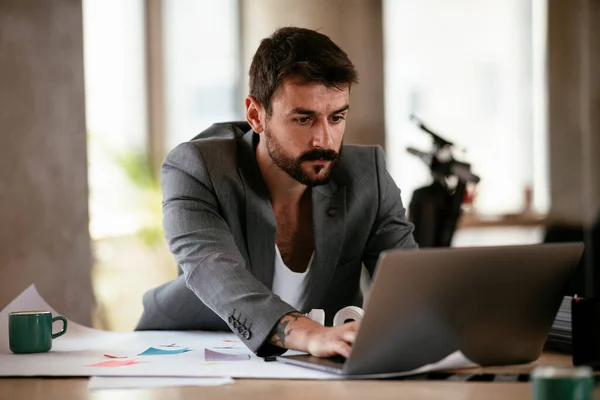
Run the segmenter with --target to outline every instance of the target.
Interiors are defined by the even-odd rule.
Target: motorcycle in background
[[[408,218],[415,225],[414,237],[420,247],[450,247],[455,230],[462,213],[462,206],[467,195],[467,184],[476,184],[480,181],[479,177],[471,172],[471,164],[456,160],[454,156],[454,143],[444,139],[426,127],[420,119],[413,115],[409,118],[422,130],[430,135],[433,140],[433,149],[427,152],[408,147],[407,152],[420,158],[429,168],[433,181],[430,185],[415,190],[408,208]]]

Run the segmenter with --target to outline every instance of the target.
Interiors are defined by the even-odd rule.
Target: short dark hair
[[[327,36],[313,30],[295,27],[285,27],[277,30],[269,37],[262,40],[252,60],[249,72],[249,83],[250,95],[260,102],[270,115],[272,97],[279,85],[288,77],[296,77],[305,83],[320,83],[328,87],[342,88],[353,83],[358,83],[358,73],[345,52],[340,48]]]

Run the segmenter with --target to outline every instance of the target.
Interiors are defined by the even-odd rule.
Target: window
[[[410,122],[409,115],[415,114],[442,136],[458,145],[458,155],[472,164],[473,171],[481,177],[475,205],[481,215],[496,215],[521,212],[523,208],[525,187],[534,187],[534,209],[539,212],[547,211],[548,198],[545,144],[534,131],[535,110],[543,109],[542,98],[534,94],[541,90],[538,62],[540,55],[533,52],[535,34],[540,33],[534,27],[532,1],[514,0],[460,0],[449,2],[442,0],[384,0],[384,7],[387,152],[391,174],[403,191],[403,200],[408,205],[413,190],[430,182],[428,170],[420,160],[406,152],[406,146],[428,150],[432,139]]]
[[[169,149],[184,141],[189,140],[213,123],[241,119],[240,73],[238,0],[172,0],[163,2],[164,43],[165,53],[166,113],[166,129],[167,145]]]
[[[90,229],[92,238],[135,233],[140,216],[137,206],[139,199],[124,170],[117,160],[131,152],[144,152],[147,133],[145,54],[144,33],[144,0],[83,0],[83,10],[86,112],[88,136],[88,171],[90,194]]]

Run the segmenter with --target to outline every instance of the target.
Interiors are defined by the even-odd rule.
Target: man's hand
[[[348,358],[351,350],[351,346],[354,342],[358,328],[358,322],[352,322],[336,327],[324,327],[306,317],[300,313],[294,312],[284,316],[275,327],[273,335],[270,339],[270,343],[283,348],[308,352],[312,355],[319,357],[328,357],[339,355]]]

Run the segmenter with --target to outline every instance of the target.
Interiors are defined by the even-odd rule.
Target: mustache
[[[308,161],[322,160],[329,161],[333,161],[337,159],[339,155],[338,152],[331,149],[317,149],[310,151],[303,154],[299,157],[299,162]]]

